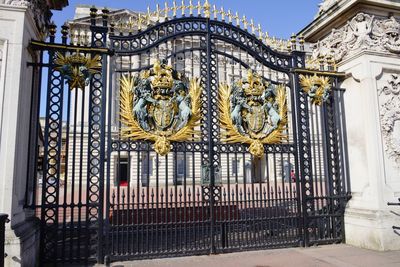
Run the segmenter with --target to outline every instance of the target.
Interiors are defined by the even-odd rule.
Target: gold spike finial
[[[138,17],[138,22],[137,20],[138,24],[138,30],[140,31],[142,27],[141,22],[142,24],[142,19],[141,18],[142,14],[139,14]]]
[[[201,14],[201,10],[202,6],[200,0],[199,0],[197,6],[197,16],[200,16]]]
[[[259,25],[258,23],[257,30],[260,41],[261,40],[263,39],[263,33],[261,27],[260,23]]]
[[[181,15],[184,16],[185,16],[185,8],[186,10],[185,2],[186,1],[182,0],[181,5]]]
[[[160,20],[160,15],[161,11],[160,13],[160,8],[159,4],[156,4],[156,19],[158,23]]]
[[[232,14],[230,9],[229,8],[227,14],[228,18],[228,22],[231,23],[232,23]]]
[[[250,25],[252,33],[253,35],[255,32],[255,25],[253,19],[249,20],[251,21]]]
[[[164,20],[167,20],[168,18],[169,7],[168,6],[168,2],[165,2],[164,7]]]
[[[269,45],[270,42],[268,41],[270,41],[269,38],[268,32],[265,32],[264,39],[265,37],[264,41],[266,45]]]
[[[245,15],[243,15],[242,20],[243,26],[246,31],[247,29],[248,22]]]
[[[203,6],[204,14],[204,15],[206,18],[210,18],[210,5],[208,0],[206,0]]]
[[[176,1],[174,0],[173,3],[172,12],[173,10],[173,17],[176,17],[177,15],[177,10],[178,8],[176,4]]]
[[[222,6],[220,12],[221,16],[221,20],[224,21],[225,21],[225,18],[226,12],[225,12],[223,7]]]
[[[213,10],[213,14],[215,21],[217,19],[218,11],[215,4],[214,3],[213,8],[212,12]]]
[[[195,7],[193,4],[192,0],[189,1],[189,7],[188,5],[189,9],[189,15],[192,16],[193,16],[193,10]]]
[[[285,42],[287,43],[286,48],[290,53],[292,46],[290,41]]]
[[[133,18],[131,17],[129,17],[127,24],[129,31],[129,33],[132,33],[133,27],[135,23],[134,22]]]

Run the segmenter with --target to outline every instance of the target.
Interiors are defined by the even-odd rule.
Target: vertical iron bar
[[[216,252],[215,241],[215,229],[214,207],[215,203],[214,194],[215,179],[214,174],[214,163],[213,165],[214,157],[213,149],[214,145],[214,140],[212,134],[213,130],[212,127],[213,123],[212,116],[213,110],[211,100],[212,97],[211,92],[211,57],[212,49],[211,45],[212,43],[210,19],[208,17],[206,20],[206,26],[207,30],[206,39],[207,45],[206,49],[207,65],[207,101],[208,101],[207,105],[208,111],[207,115],[208,125],[208,161],[210,180],[209,190],[210,198],[209,206],[210,216],[210,232],[209,232],[211,240],[210,247],[210,253],[214,254]]]

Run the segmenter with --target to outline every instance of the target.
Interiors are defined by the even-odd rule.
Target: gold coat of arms
[[[280,85],[276,86],[263,81],[261,77],[253,71],[249,70],[245,79],[242,79],[230,85],[224,84],[220,84],[219,91],[220,95],[219,102],[219,107],[221,115],[220,121],[223,129],[223,141],[230,143],[245,143],[250,145],[249,151],[253,155],[260,158],[264,153],[264,144],[276,144],[287,138],[285,133],[287,122],[287,106],[285,85]]]
[[[157,153],[163,156],[167,154],[170,150],[172,141],[184,141],[196,138],[199,133],[195,128],[199,123],[201,116],[201,89],[199,79],[195,78],[191,79],[190,81],[165,63],[157,60],[151,69],[143,71],[138,76],[122,76],[120,81],[121,85],[120,92],[120,110],[121,122],[126,126],[121,131],[121,137],[133,140],[148,140],[154,142],[154,148]]]

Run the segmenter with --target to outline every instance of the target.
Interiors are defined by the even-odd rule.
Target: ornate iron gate
[[[335,72],[330,60],[317,62],[319,70],[306,69],[303,41],[292,38],[285,52],[279,52],[264,43],[262,32],[256,37],[253,23],[251,33],[247,31],[248,22],[234,15],[213,9],[207,3],[193,7],[182,7],[182,17],[177,17],[177,6],[169,7],[124,23],[109,23],[107,9],[99,15],[94,7],[91,11],[90,42],[85,44],[66,27],[62,26],[62,44],[55,43],[55,27],[50,26],[50,42],[32,41],[32,47],[40,52],[40,63],[31,64],[38,72],[47,71],[46,117],[44,121],[44,152],[34,151],[43,164],[43,178],[34,177],[28,185],[32,207],[36,208],[41,221],[41,256],[43,262],[99,261],[215,253],[244,250],[341,242],[344,236],[343,225],[344,206],[349,192],[347,170],[343,100],[343,90],[337,87],[341,73]],[[137,27],[138,32],[133,34],[132,27]],[[40,101],[35,103],[39,113]]]

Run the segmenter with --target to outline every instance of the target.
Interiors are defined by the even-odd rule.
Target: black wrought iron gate
[[[348,188],[343,99],[343,90],[338,87],[340,73],[335,73],[330,60],[318,62],[320,70],[306,69],[303,41],[293,38],[285,52],[279,52],[264,43],[262,34],[247,31],[247,20],[213,10],[207,3],[199,6],[197,15],[188,6],[188,14],[177,17],[175,8],[166,8],[123,23],[110,23],[106,9],[100,15],[94,7],[90,11],[90,42],[83,43],[67,26],[62,26],[62,44],[55,43],[55,28],[50,26],[50,42],[32,41],[32,47],[40,52],[41,61],[31,65],[39,71],[47,73],[47,95],[42,101],[48,111],[43,121],[43,153],[34,152],[43,163],[43,178],[35,176],[28,184],[29,205],[37,209],[41,222],[41,256],[43,262],[99,261],[215,253],[244,250],[338,242],[343,240],[343,217]],[[39,112],[40,101],[33,104]]]

